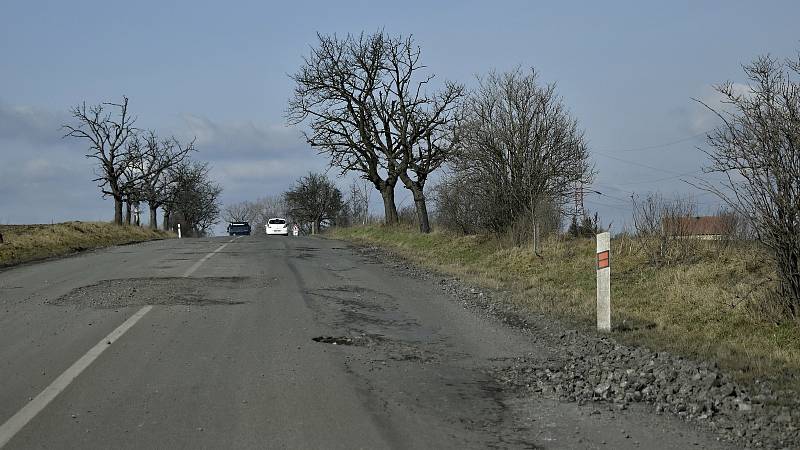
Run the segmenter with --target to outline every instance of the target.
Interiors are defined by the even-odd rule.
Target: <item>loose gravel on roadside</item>
[[[746,387],[714,364],[687,359],[677,355],[618,343],[613,337],[575,329],[550,317],[525,311],[511,302],[508,293],[477,287],[458,279],[415,266],[388,250],[373,246],[362,246],[355,249],[362,255],[376,259],[403,275],[434,281],[464,307],[494,318],[527,334],[550,355],[546,361],[520,358],[502,362],[490,369],[491,375],[511,392],[521,395],[537,396],[582,404],[591,403],[613,410],[624,410],[636,404],[651,408],[654,414],[669,414],[717,434],[718,439],[749,448],[800,448],[800,395],[793,391],[775,389],[768,382],[758,381]]]

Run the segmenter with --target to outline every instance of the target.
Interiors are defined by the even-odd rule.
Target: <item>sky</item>
[[[285,111],[293,86],[288,74],[297,71],[319,33],[344,35],[381,30],[394,35],[412,35],[422,50],[422,61],[439,80],[453,80],[474,89],[477,75],[534,66],[543,82],[554,82],[567,107],[584,130],[597,174],[584,206],[618,231],[630,223],[631,196],[658,192],[667,198],[691,196],[698,202],[702,213],[715,211],[719,201],[682,180],[700,177],[705,163],[703,134],[717,123],[693,98],[719,105],[712,86],[728,80],[745,85],[741,65],[766,52],[778,58],[794,57],[799,47],[796,19],[800,14],[800,1],[691,1],[647,2],[418,1],[390,2],[366,1],[243,2],[192,1],[82,2],[4,0],[0,6],[0,223],[46,223],[70,220],[112,220],[113,203],[103,197],[93,181],[94,161],[85,158],[86,144],[63,136],[62,124],[70,123],[69,109],[80,103],[95,104],[128,96],[137,127],[185,140],[196,138],[197,158],[211,163],[213,179],[223,187],[223,205],[282,193],[306,172],[327,170],[327,160],[308,147],[300,134],[303,127],[286,124]],[[408,190],[398,187],[398,204],[410,205]],[[372,211],[382,213],[378,192],[372,194]],[[344,189],[350,180],[337,180]]]

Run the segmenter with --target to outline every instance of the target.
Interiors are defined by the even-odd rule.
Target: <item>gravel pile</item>
[[[506,300],[507,294],[474,287],[453,278],[447,278],[398,260],[393,254],[376,247],[360,248],[361,254],[378,259],[401,273],[418,278],[437,280],[440,287],[466,307],[494,317],[509,325],[526,331],[537,346],[547,349],[550,356],[546,361],[523,358],[515,358],[491,369],[492,375],[511,391],[583,404],[591,402],[607,406],[611,409],[624,410],[634,403],[651,405],[655,414],[671,414],[717,433],[720,438],[750,448],[800,448],[800,396],[797,392],[775,390],[768,382],[758,381],[748,387],[738,383],[713,364],[690,360],[664,352],[655,352],[645,348],[622,345],[610,337],[572,329],[549,318],[520,310]]]

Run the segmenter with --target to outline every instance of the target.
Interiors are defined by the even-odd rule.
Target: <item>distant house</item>
[[[662,222],[663,231],[665,235],[699,239],[710,240],[719,239],[732,233],[735,227],[735,219],[730,216],[695,216],[693,217],[682,217],[664,218]]]

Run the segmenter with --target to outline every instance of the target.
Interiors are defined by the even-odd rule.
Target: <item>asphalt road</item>
[[[488,370],[510,357],[535,357],[539,351],[524,334],[462,307],[432,282],[404,276],[340,242],[309,238],[252,236],[173,240],[118,247],[0,271],[0,447],[10,448],[702,448],[721,448],[717,440],[674,419],[635,409],[598,415],[597,406],[569,404],[504,392]]]

